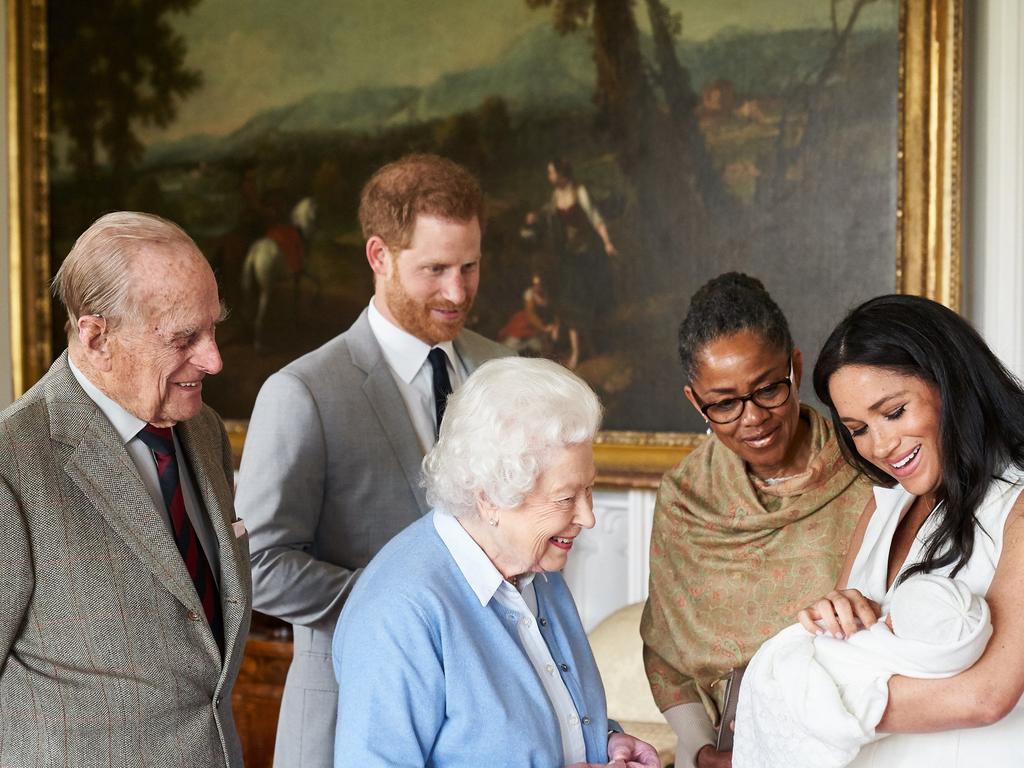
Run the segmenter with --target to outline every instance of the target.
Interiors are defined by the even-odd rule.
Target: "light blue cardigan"
[[[399,534],[376,555],[359,579],[341,614],[333,641],[333,662],[340,689],[335,746],[335,768],[411,767],[464,768],[554,768],[564,764],[559,726],[542,684],[517,638],[516,616],[492,599],[483,607],[433,526],[432,515],[425,516]],[[574,602],[559,572],[535,577],[539,627],[580,715],[589,763],[607,763],[608,725],[603,687]]]

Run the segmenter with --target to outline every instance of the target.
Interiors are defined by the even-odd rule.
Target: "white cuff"
[[[675,733],[678,739],[675,764],[676,768],[695,768],[697,753],[703,746],[716,743],[715,730],[702,703],[693,702],[674,706],[663,712],[664,717]]]

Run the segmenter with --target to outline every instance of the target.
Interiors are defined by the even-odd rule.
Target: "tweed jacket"
[[[260,391],[251,419],[239,477],[237,507],[251,530],[255,609],[286,620],[294,625],[294,654],[284,690],[274,758],[275,768],[332,768],[337,689],[331,662],[331,645],[336,619],[363,566],[397,533],[429,510],[419,480],[423,454],[404,402],[364,311],[347,331],[271,376]],[[487,359],[511,354],[508,348],[465,330],[453,341],[457,353],[470,372]]]
[[[231,451],[221,421],[209,407],[176,429],[217,542],[225,643],[223,659],[173,536],[112,425],[76,381],[63,354],[33,388],[0,415],[0,764],[5,768],[72,766],[76,768],[242,768],[242,754],[231,710],[231,689],[237,675],[250,619],[251,589],[247,540],[234,536]]]

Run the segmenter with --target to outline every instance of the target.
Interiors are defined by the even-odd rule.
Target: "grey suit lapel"
[[[190,609],[202,611],[202,607],[183,561],[164,520],[155,507],[132,461],[104,415],[96,408],[87,431],[73,451],[64,467],[66,473],[104,518],[116,534],[121,537],[169,591]]]
[[[377,341],[371,330],[365,309],[348,333],[348,345],[353,364],[366,373],[367,377],[362,388],[378,419],[415,497],[422,515],[430,510],[420,483],[422,452],[404,402]]]
[[[482,338],[472,333],[464,331],[452,341],[455,349],[466,368],[467,374],[471,374],[476,368],[490,357],[478,341]]]
[[[52,439],[70,447],[71,451],[64,465],[64,471],[116,534],[125,541],[139,559],[169,591],[190,610],[201,612],[203,608],[166,523],[154,504],[124,446],[105,416],[80,387],[67,365],[65,358],[60,358],[51,369],[46,388],[46,396],[50,418]]]

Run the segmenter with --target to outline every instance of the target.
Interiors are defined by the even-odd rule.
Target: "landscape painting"
[[[524,354],[548,356],[574,369],[598,391],[606,407],[606,430],[692,432],[703,424],[683,400],[675,334],[693,291],[720,271],[741,270],[761,279],[781,305],[810,364],[829,329],[856,301],[896,289],[900,3],[896,0],[293,0],[168,0],[149,2],[50,0],[47,10],[51,269],[55,270],[79,233],[101,213],[119,208],[155,212],[184,226],[212,263],[231,314],[218,332],[225,370],[206,384],[205,399],[227,419],[246,419],[265,377],[347,328],[368,303],[373,289],[356,215],[361,186],[377,167],[408,152],[435,152],[462,162],[478,176],[488,199],[481,283],[470,326]],[[62,319],[54,315],[54,350],[63,349]]]

